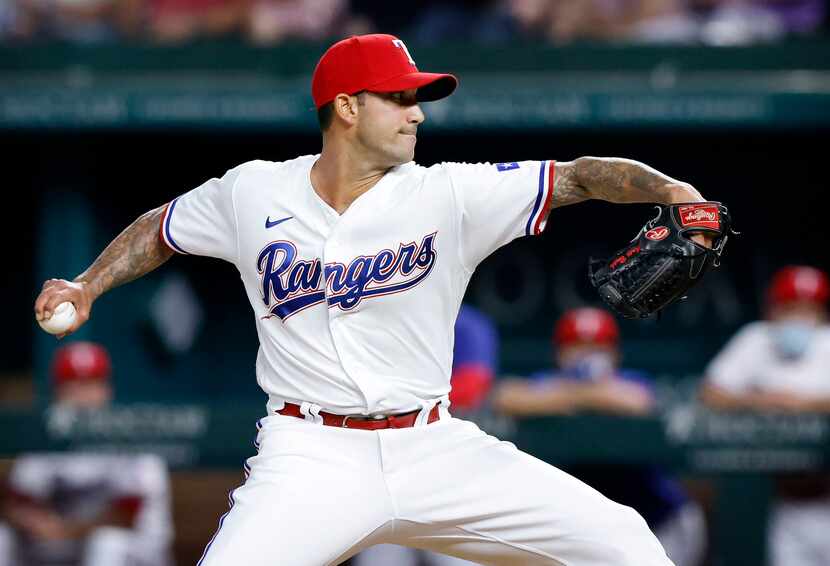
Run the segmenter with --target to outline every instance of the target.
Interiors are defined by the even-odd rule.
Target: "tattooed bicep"
[[[588,200],[590,197],[587,190],[579,184],[576,172],[576,165],[574,161],[567,162],[556,162],[555,169],[553,194],[551,207],[556,208]]]

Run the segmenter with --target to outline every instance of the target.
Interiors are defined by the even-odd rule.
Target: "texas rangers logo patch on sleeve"
[[[268,319],[274,315],[283,321],[292,315],[305,309],[324,302],[330,307],[336,306],[343,310],[350,310],[358,306],[362,300],[406,291],[417,285],[429,276],[436,262],[437,252],[434,244],[437,231],[424,237],[419,244],[414,241],[406,244],[399,244],[397,251],[384,249],[371,256],[357,256],[348,265],[334,262],[321,265],[320,259],[308,260],[298,260],[296,245],[288,241],[271,242],[261,250],[257,257],[257,269],[260,275],[262,300],[269,311]]]

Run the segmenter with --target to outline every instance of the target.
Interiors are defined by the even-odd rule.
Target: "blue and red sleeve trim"
[[[187,255],[187,252],[184,250],[174,241],[170,232],[170,221],[178,199],[177,197],[168,204],[163,215],[162,216],[159,228],[159,234],[160,240],[173,250],[176,252]]]
[[[555,161],[541,161],[537,196],[530,216],[527,222],[525,231],[526,235],[539,235],[545,227],[547,218],[552,202],[555,174]]]

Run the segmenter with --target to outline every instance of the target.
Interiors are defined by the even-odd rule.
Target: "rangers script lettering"
[[[276,316],[282,320],[304,309],[326,301],[329,307],[337,306],[343,310],[349,310],[357,306],[364,297],[375,297],[404,291],[413,287],[425,279],[431,272],[437,257],[434,242],[437,232],[424,236],[419,246],[414,242],[399,245],[397,252],[387,249],[382,250],[373,256],[360,256],[351,261],[348,266],[338,263],[327,263],[322,270],[319,258],[312,261],[301,260],[295,261],[297,251],[293,242],[277,241],[267,244],[257,256],[257,269],[261,276],[262,299],[265,305],[270,307],[270,315],[262,318]],[[322,273],[325,280],[325,288],[320,290]],[[271,298],[278,302],[271,307]],[[371,287],[371,283],[386,284]]]

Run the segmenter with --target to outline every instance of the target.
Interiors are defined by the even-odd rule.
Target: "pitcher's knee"
[[[603,551],[607,553],[607,563],[619,566],[673,566],[662,546],[650,529],[642,516],[633,509],[622,505],[615,504],[615,509],[610,512],[602,522],[606,535],[601,539]]]

